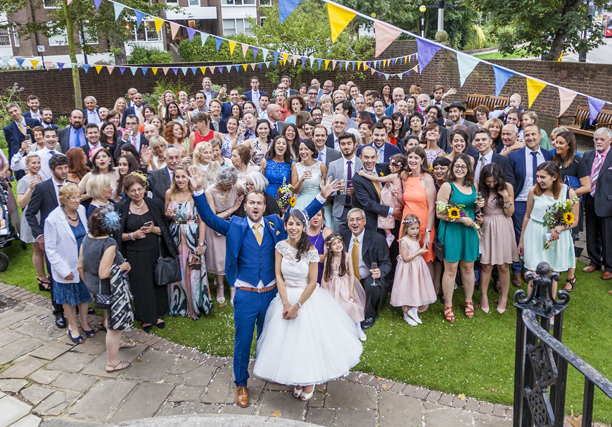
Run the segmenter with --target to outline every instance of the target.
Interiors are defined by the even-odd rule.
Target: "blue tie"
[[[55,151],[52,150],[49,152],[52,156],[56,154]]]
[[[536,172],[538,164],[537,163],[537,152],[531,152],[532,158],[532,162],[533,182],[534,186],[536,182]]]

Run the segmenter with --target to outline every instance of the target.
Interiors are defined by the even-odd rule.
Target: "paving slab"
[[[233,382],[233,373],[231,369],[227,368],[219,368],[212,380],[206,391],[201,398],[201,402],[214,404],[227,403],[234,403],[235,399],[235,386]]]
[[[111,419],[110,422],[118,422],[153,417],[167,397],[172,391],[175,385],[166,384],[140,383],[128,397],[123,404]]]
[[[29,414],[22,418],[18,421],[12,424],[11,427],[38,427],[40,424],[42,420],[38,417],[32,414]]]
[[[306,403],[294,397],[292,393],[286,392],[266,390],[263,396],[262,401],[259,407],[258,415],[263,416],[270,416],[274,413],[280,413],[280,418],[285,419],[301,420],[306,407]]]
[[[55,316],[50,312],[45,310],[44,312],[37,314],[26,321],[22,321],[20,326],[15,329],[18,332],[40,340],[49,342],[66,335],[66,329],[57,328],[55,324]]]
[[[106,333],[98,330],[93,338],[86,338],[85,334],[81,334],[85,339],[83,343],[78,345],[74,347],[74,352],[84,353],[96,356],[100,354],[106,350],[105,337],[106,339]]]
[[[25,378],[45,365],[46,361],[31,357],[27,356],[22,358],[0,374],[0,378]]]
[[[41,427],[97,427],[101,424],[79,421],[71,420],[60,418],[45,418],[41,424]]]
[[[32,374],[29,378],[30,380],[40,384],[46,385],[51,383],[63,372],[44,369],[40,369]]]
[[[79,420],[102,422],[106,420],[132,390],[137,385],[134,382],[111,379],[107,379],[99,382],[92,387],[78,402],[69,409],[69,417]]]
[[[217,414],[213,415],[206,415],[183,417],[158,417],[151,419],[143,419],[137,420],[127,423],[114,424],[105,426],[106,427],[180,427],[191,426],[195,427],[199,426],[214,427],[265,427],[269,426],[276,427],[315,427],[314,425],[292,420],[275,418],[257,417],[246,415],[236,415]]]
[[[173,375],[178,375],[186,373],[192,371],[201,366],[201,364],[196,361],[188,359],[178,359],[174,365],[168,370],[168,374]]]
[[[512,427],[513,423],[512,420],[502,418],[497,416],[490,415],[474,414],[475,424],[476,427]]]
[[[377,427],[376,415],[374,411],[362,410],[334,410],[322,408],[314,408],[307,411],[306,422],[330,427]],[[399,425],[404,426],[404,424]]]
[[[75,391],[83,393],[90,389],[97,380],[97,378],[95,377],[83,375],[66,373],[62,373],[57,379],[50,384],[52,386],[56,388]]]
[[[71,345],[55,342],[46,343],[29,354],[31,356],[48,360],[53,360],[65,353],[73,348]]]
[[[201,396],[204,391],[203,387],[199,387],[187,386],[180,385],[175,387],[168,399],[171,402],[184,402],[188,401],[193,402],[199,402]]]
[[[240,407],[236,404],[225,404],[227,405],[222,405],[221,414],[230,415],[252,415],[257,409],[253,406],[249,406],[245,408]]]
[[[376,392],[374,388],[346,381],[333,381],[328,383],[327,388],[327,395],[325,401],[325,408],[352,409],[372,409],[376,408],[377,399]]]
[[[48,365],[48,369],[56,370],[73,373],[76,373],[80,371],[92,361],[95,357],[91,355],[70,351],[55,359],[52,363]]]
[[[33,385],[27,388],[26,388],[21,391],[21,395],[28,401],[33,405],[37,405],[55,391],[46,387],[35,385]]]
[[[14,331],[7,329],[2,329],[4,330],[0,330],[0,347],[2,347],[15,341],[16,341],[24,336]]]
[[[5,396],[0,399],[0,413],[3,415],[0,419],[0,427],[4,427],[8,426],[17,421],[25,416],[31,411],[31,406],[11,396]]]
[[[33,305],[21,302],[11,309],[4,312],[0,313],[0,330],[8,327],[25,319],[35,316],[35,315],[45,311],[44,309],[37,307]]]
[[[440,406],[441,409],[433,410],[425,412],[425,425],[428,427],[446,427],[451,426],[456,427],[473,426],[473,421],[474,419],[473,414],[463,410]]]
[[[218,414],[220,410],[220,405],[205,405],[198,402],[183,402],[164,402],[155,415],[155,417],[160,417],[184,415],[191,415]]]
[[[76,401],[80,397],[80,393],[69,391],[56,391],[36,406],[35,411],[36,412],[41,415],[48,415],[57,416],[61,414],[65,409]]]
[[[124,370],[107,373],[106,370],[107,356],[106,352],[104,352],[97,357],[80,373],[87,375],[97,376],[100,377],[115,378],[126,372]],[[120,349],[118,356],[118,360],[122,361],[126,361],[131,363],[135,361],[146,348],[146,346],[137,343],[136,347],[128,349]]]
[[[149,349],[143,353],[139,360],[133,363],[131,367],[127,369],[123,375],[123,378],[154,382],[161,380],[161,378],[165,376],[169,368],[175,364],[176,356],[160,352],[152,349]]]
[[[402,425],[405,426],[420,426],[422,421],[421,410],[421,401],[411,397],[399,395],[381,390],[379,402],[379,421],[381,427],[389,427]]]
[[[0,382],[0,391],[16,393],[28,384],[27,380],[19,379],[2,379]]]
[[[42,342],[33,339],[28,337],[23,337],[18,340],[13,342],[9,345],[0,348],[0,365],[9,363],[23,355],[26,354],[39,347],[42,346]]]

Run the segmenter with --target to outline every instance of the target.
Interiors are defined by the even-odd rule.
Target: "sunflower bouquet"
[[[579,203],[578,196],[570,200],[557,202],[550,206],[548,208],[544,216],[543,225],[549,230],[554,228],[560,225],[566,227],[570,225],[575,221],[575,217],[572,211],[574,204]],[[545,251],[549,248],[553,240],[548,239],[544,246]]]
[[[296,199],[294,195],[294,187],[290,184],[286,184],[286,180],[284,178],[283,183],[279,188],[277,192],[276,199],[278,207],[280,208],[282,212],[286,212],[289,207],[295,207]]]
[[[451,222],[458,222],[462,218],[469,215],[465,209],[465,205],[452,203],[453,202],[447,203],[436,201],[436,209],[437,213],[446,213],[448,217]],[[473,226],[478,232],[480,229],[480,227],[475,221]]]

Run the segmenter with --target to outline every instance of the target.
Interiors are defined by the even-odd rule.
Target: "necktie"
[[[318,154],[318,161],[323,161],[322,158],[322,152],[321,150]]]
[[[55,151],[53,150],[52,150],[49,152],[52,156],[55,155]]]
[[[22,122],[18,124],[19,129],[22,134],[25,135],[26,135],[27,131],[25,126],[23,122]]]
[[[214,130],[217,132],[219,132],[219,123],[220,122],[216,121],[211,122],[213,123]]]
[[[354,243],[351,254],[354,272],[355,276],[357,280],[361,280],[359,270],[359,243],[357,237],[354,238]]]
[[[258,229],[261,225],[262,224],[255,224],[253,225],[253,229],[255,236],[255,237],[259,245],[261,246],[262,242],[263,239],[261,234]]]
[[[380,163],[384,163],[384,152],[383,154],[384,144],[382,148],[376,149],[377,153],[377,162]]]
[[[481,156],[479,160],[479,164],[475,173],[475,177],[476,181],[479,181],[480,175],[482,171],[482,169],[486,164],[486,158],[483,156]]]
[[[592,181],[590,194],[593,198],[594,197],[596,190],[598,176],[602,167],[603,163],[603,155],[599,153],[597,153],[597,158],[591,180]]]
[[[536,172],[538,164],[537,163],[537,152],[531,152],[532,158],[532,164],[533,182],[534,186],[536,182]]]
[[[348,188],[351,184],[352,186],[352,175],[353,177],[352,170],[352,161],[348,160],[350,161],[347,161],[347,172],[346,183],[345,194],[346,192],[346,188]],[[347,195],[345,198],[345,205],[351,205],[352,203],[352,197]]]
[[[272,126],[272,131],[278,134],[277,128],[277,124],[275,122]]]
[[[139,120],[139,123],[143,123],[143,119],[142,110],[141,108],[136,107],[136,113]]]
[[[377,193],[378,193],[379,199],[380,201],[381,193],[380,186],[379,182],[376,181],[372,181],[372,182]],[[376,174],[375,170],[369,173],[371,174],[369,175],[376,176]]]

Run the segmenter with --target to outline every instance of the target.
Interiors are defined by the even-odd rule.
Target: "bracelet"
[[[133,233],[129,233],[128,236],[132,241],[134,240],[133,235]]]
[[[512,204],[509,204],[502,207],[505,209],[508,209],[512,207]]]
[[[299,308],[303,307],[302,306],[301,302],[300,304],[299,301],[296,303],[298,307]]]

